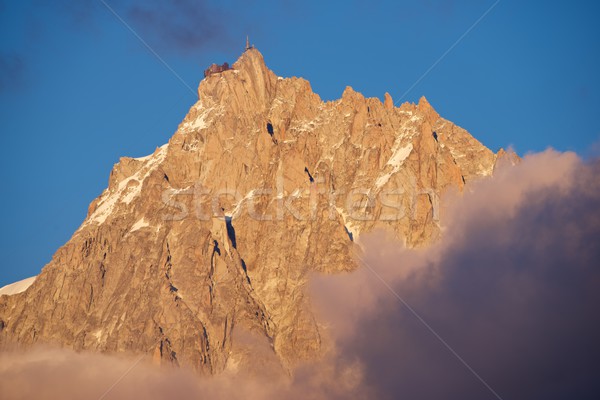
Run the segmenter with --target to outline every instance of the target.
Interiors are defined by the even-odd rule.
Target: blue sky
[[[110,170],[121,156],[144,156],[167,141],[196,98],[194,93],[205,67],[212,62],[235,61],[243,49],[246,33],[263,54],[269,67],[282,76],[302,76],[310,81],[315,92],[328,101],[339,97],[347,84],[369,97],[381,97],[388,90],[396,102],[467,30],[471,29],[402,100],[415,102],[424,94],[441,115],[462,126],[494,151],[512,145],[520,154],[552,147],[590,157],[600,138],[600,127],[596,120],[600,106],[600,28],[596,21],[600,8],[596,2],[572,1],[526,2],[509,0],[493,1],[286,1],[167,1],[105,0],[180,77],[183,83],[116,18],[101,1],[58,0],[50,4],[41,0],[0,1],[0,129],[4,151],[0,173],[2,178],[0,249],[4,257],[0,269],[0,286],[38,273],[55,251],[70,238],[85,216],[89,204],[106,187]],[[488,14],[473,26],[488,9]]]

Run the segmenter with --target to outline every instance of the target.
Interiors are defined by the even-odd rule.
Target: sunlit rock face
[[[383,228],[409,246],[424,246],[440,236],[438,199],[451,189],[458,192],[475,179],[491,175],[498,157],[463,129],[440,117],[425,98],[396,107],[388,93],[383,104],[378,98],[366,98],[348,86],[339,100],[324,103],[303,78],[280,78],[267,68],[259,51],[251,47],[228,70],[207,76],[198,86],[199,97],[170,140],[146,158],[122,158],[111,171],[108,187],[90,206],[87,217],[69,241],[59,249],[30,287],[21,293],[0,296],[0,345],[4,347],[42,343],[100,352],[130,352],[151,355],[156,362],[186,366],[207,374],[243,368],[253,360],[252,347],[235,332],[249,332],[265,339],[276,363],[286,370],[303,360],[318,358],[326,347],[322,330],[312,312],[305,288],[310,272],[334,273],[357,268],[353,253],[360,250],[360,234]]]

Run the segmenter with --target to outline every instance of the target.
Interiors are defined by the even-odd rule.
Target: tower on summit
[[[246,45],[245,49],[246,51],[251,49],[255,47],[252,45],[250,45],[249,38],[247,34]]]

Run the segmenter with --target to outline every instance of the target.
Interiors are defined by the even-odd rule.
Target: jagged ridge
[[[427,244],[439,235],[436,201],[449,187],[461,190],[469,181],[492,174],[497,157],[467,132],[439,116],[424,97],[417,105],[406,103],[397,108],[386,92],[384,104],[377,98],[365,98],[348,86],[339,100],[324,103],[301,78],[280,78],[267,68],[259,51],[249,48],[230,69],[207,77],[199,84],[199,97],[171,139],[151,156],[136,159],[123,158],[113,168],[107,190],[90,205],[86,220],[25,292],[0,298],[0,345],[48,343],[84,350],[154,354],[155,360],[188,366],[209,374],[241,366],[251,357],[251,349],[233,339],[234,331],[253,331],[267,338],[282,365],[287,368],[299,360],[317,357],[322,351],[322,334],[309,306],[304,289],[309,271],[332,273],[357,268],[352,254],[360,235],[378,228],[386,229],[413,247]]]

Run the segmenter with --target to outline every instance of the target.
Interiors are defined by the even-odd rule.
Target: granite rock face
[[[424,97],[417,105],[406,103],[397,108],[387,92],[384,103],[375,98],[366,98],[348,86],[339,100],[324,103],[303,78],[280,78],[267,68],[259,51],[249,48],[230,69],[207,77],[198,86],[199,97],[168,143],[143,159],[123,158],[113,167],[107,189],[91,204],[85,221],[24,293],[0,296],[0,347],[44,343],[97,352],[132,352],[152,355],[157,362],[185,366],[210,375],[249,364],[252,351],[233,334],[246,331],[266,338],[279,365],[287,370],[300,361],[317,358],[323,350],[323,333],[311,310],[305,287],[310,272],[333,273],[357,268],[353,253],[359,249],[360,234],[383,228],[411,246],[425,246],[440,235],[437,202],[448,189],[462,190],[470,181],[492,174],[497,156],[461,128],[440,117]]]

